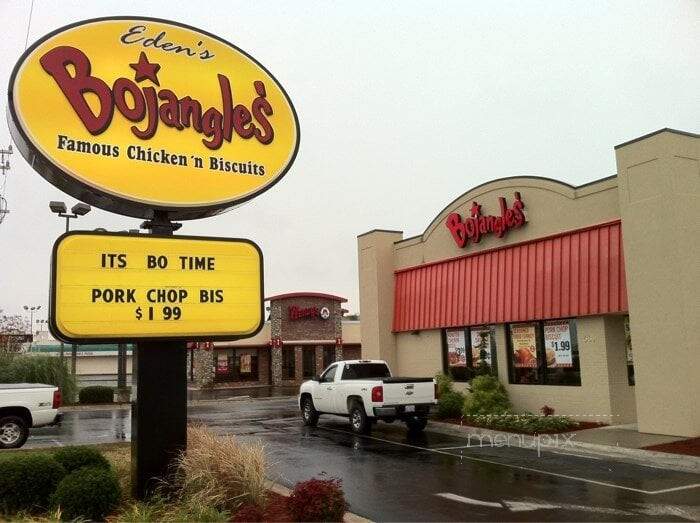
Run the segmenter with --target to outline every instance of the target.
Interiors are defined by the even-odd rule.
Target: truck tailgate
[[[435,398],[435,389],[433,380],[429,379],[417,381],[409,381],[388,379],[383,382],[383,403],[386,405],[406,405],[432,403]]]

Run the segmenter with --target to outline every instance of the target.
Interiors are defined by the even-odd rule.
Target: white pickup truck
[[[61,405],[61,393],[59,388],[53,385],[21,383],[14,383],[10,384],[0,384],[0,449],[19,448],[25,443],[29,434],[29,428],[61,423],[62,415],[58,410]]]
[[[392,377],[387,363],[380,360],[348,360],[336,362],[328,366],[320,376],[305,382],[301,385],[298,401],[304,425],[315,426],[321,414],[331,414],[349,417],[353,432],[360,434],[369,432],[372,424],[379,419],[390,423],[398,419],[405,422],[410,431],[422,431],[427,423],[430,408],[437,403],[437,387],[434,378],[408,378]]]

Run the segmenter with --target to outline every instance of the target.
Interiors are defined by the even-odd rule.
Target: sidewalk
[[[584,457],[601,458],[640,465],[692,473],[700,474],[700,457],[644,450],[641,447],[678,441],[686,438],[654,434],[639,433],[634,425],[616,426],[608,426],[559,434],[555,444],[549,444],[555,435],[542,435],[539,440],[537,436],[523,435],[469,426],[459,426],[454,424],[431,420],[426,430],[434,432],[471,438],[470,443],[478,446],[480,441],[510,442],[515,436],[522,442],[522,446],[548,452],[562,453]]]

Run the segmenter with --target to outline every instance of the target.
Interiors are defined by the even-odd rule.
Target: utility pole
[[[4,197],[3,193],[4,193],[5,180],[6,172],[10,170],[10,161],[5,157],[13,154],[12,144],[10,144],[7,149],[0,149],[0,170],[2,174],[2,178],[0,180],[0,223],[2,223],[6,215],[10,212],[7,205],[7,201]]]

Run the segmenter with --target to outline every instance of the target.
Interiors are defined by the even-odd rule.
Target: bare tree
[[[22,344],[27,341],[27,334],[28,329],[26,319],[21,315],[8,315],[4,314],[2,309],[0,309],[0,352],[21,352]]]

